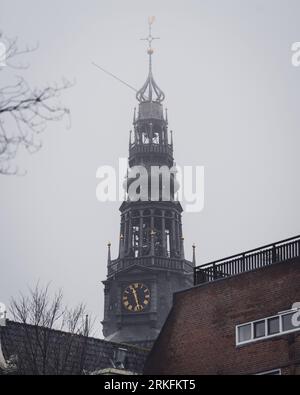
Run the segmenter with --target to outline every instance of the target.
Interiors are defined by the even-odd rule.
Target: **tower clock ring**
[[[132,312],[138,313],[143,311],[149,306],[151,297],[149,288],[145,285],[141,283],[135,283],[130,285],[124,290],[123,295],[123,306],[127,311]]]

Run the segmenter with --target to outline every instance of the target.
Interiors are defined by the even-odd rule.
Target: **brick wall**
[[[197,374],[252,374],[282,368],[282,374],[300,374],[300,331],[282,336],[258,341],[244,346],[236,347],[235,330],[236,325],[265,318],[290,309],[293,303],[300,302],[300,259],[278,264],[223,280],[199,286],[175,295],[173,308],[161,333],[146,363],[145,374]]]

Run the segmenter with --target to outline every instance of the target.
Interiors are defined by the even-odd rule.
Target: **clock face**
[[[130,312],[138,313],[143,311],[149,306],[151,297],[150,292],[148,287],[143,284],[139,283],[134,283],[126,288],[123,294],[123,304],[124,308]]]

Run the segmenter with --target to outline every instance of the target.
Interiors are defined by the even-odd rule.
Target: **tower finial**
[[[193,263],[196,267],[196,246],[197,245],[193,244]]]
[[[174,137],[172,129],[170,132],[171,136],[171,145],[173,148],[174,144]]]
[[[121,234],[120,237],[120,258],[123,259],[124,257],[125,252],[125,248],[124,241],[125,239],[123,234]]]
[[[112,245],[110,241],[107,246],[108,246],[108,264],[112,263],[111,262],[111,245]]]
[[[152,32],[152,26],[155,21],[155,17],[153,16],[148,18],[149,29],[149,33],[148,37],[140,40],[147,41],[149,45],[147,52],[149,56],[149,74],[146,82],[142,88],[137,93],[137,99],[140,103],[145,102],[152,102],[154,101],[160,103],[165,99],[165,95],[161,89],[157,85],[153,77],[152,68],[152,57],[154,50],[151,43],[155,40],[161,39],[158,37],[153,37]],[[154,93],[157,97],[153,100]]]
[[[151,60],[151,56],[153,55],[154,51],[152,47],[152,43],[154,40],[158,40],[161,38],[157,37],[153,37],[152,34],[152,26],[154,23],[156,19],[155,16],[153,16],[148,18],[149,29],[149,33],[148,37],[140,40],[145,41],[147,41],[149,45],[148,52],[148,54]]]

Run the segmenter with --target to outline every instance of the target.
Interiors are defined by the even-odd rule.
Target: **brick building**
[[[173,307],[160,335],[146,363],[145,374],[161,374],[165,375],[190,374],[201,375],[206,374],[227,375],[236,374],[240,375],[269,374],[295,375],[300,373],[300,311],[295,303],[300,301],[300,237],[289,240],[248,252],[195,269],[195,287],[175,294]]]

